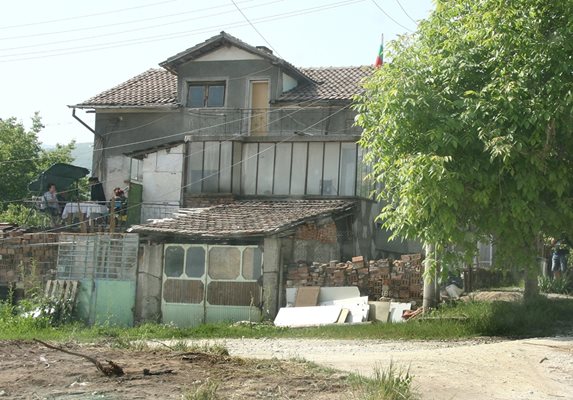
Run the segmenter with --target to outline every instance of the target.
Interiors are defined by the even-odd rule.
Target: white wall
[[[143,160],[143,202],[169,203],[175,203],[179,204],[181,197],[182,175],[184,156],[184,145],[182,144],[172,148],[148,154]]]

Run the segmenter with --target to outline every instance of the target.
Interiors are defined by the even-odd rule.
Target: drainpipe
[[[71,110],[73,110],[72,115],[72,117],[78,121],[85,127],[89,130],[95,135],[97,136],[97,135],[96,131],[92,128],[76,115],[76,109],[75,107]]]

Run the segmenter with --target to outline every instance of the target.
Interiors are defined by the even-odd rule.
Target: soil
[[[351,399],[352,390],[346,379],[348,373],[333,373],[302,361],[255,360],[201,352],[184,353],[157,349],[135,350],[71,343],[64,344],[65,349],[95,357],[101,362],[112,360],[124,369],[125,374],[120,377],[106,377],[90,362],[81,358],[44,347],[38,343],[26,341],[0,341],[0,399],[180,399],[212,384],[218,384],[217,394],[223,399]],[[150,373],[162,373],[159,375],[144,375],[143,369],[148,369]]]
[[[181,399],[183,394],[192,393],[209,382],[219,382],[218,395],[224,399],[354,399],[356,393],[346,380],[349,372],[372,375],[376,368],[386,369],[392,361],[396,368],[409,371],[414,377],[414,387],[423,399],[508,399],[573,399],[573,337],[516,340],[480,339],[461,341],[407,341],[288,339],[233,339],[189,342],[195,346],[224,345],[232,356],[200,353],[187,354],[170,351],[155,342],[156,349],[136,350],[72,343],[64,344],[66,349],[94,356],[101,361],[112,360],[124,368],[126,374],[121,377],[105,377],[89,361],[48,348],[34,342],[22,341],[0,342],[0,399]],[[173,371],[163,375],[143,375],[144,367],[152,372]],[[314,367],[302,359],[335,369],[341,372]]]

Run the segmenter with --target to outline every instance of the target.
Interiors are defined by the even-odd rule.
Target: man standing
[[[562,274],[566,273],[567,267],[568,257],[570,250],[571,244],[567,237],[566,233],[562,232],[559,240],[552,240],[552,271],[554,275],[554,278],[560,278]]]

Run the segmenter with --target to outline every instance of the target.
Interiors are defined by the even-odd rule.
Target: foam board
[[[330,306],[298,307],[288,307],[280,308],[278,313],[274,321],[274,325],[282,327],[297,327],[314,326],[337,323],[343,307],[339,305],[332,305]]]

